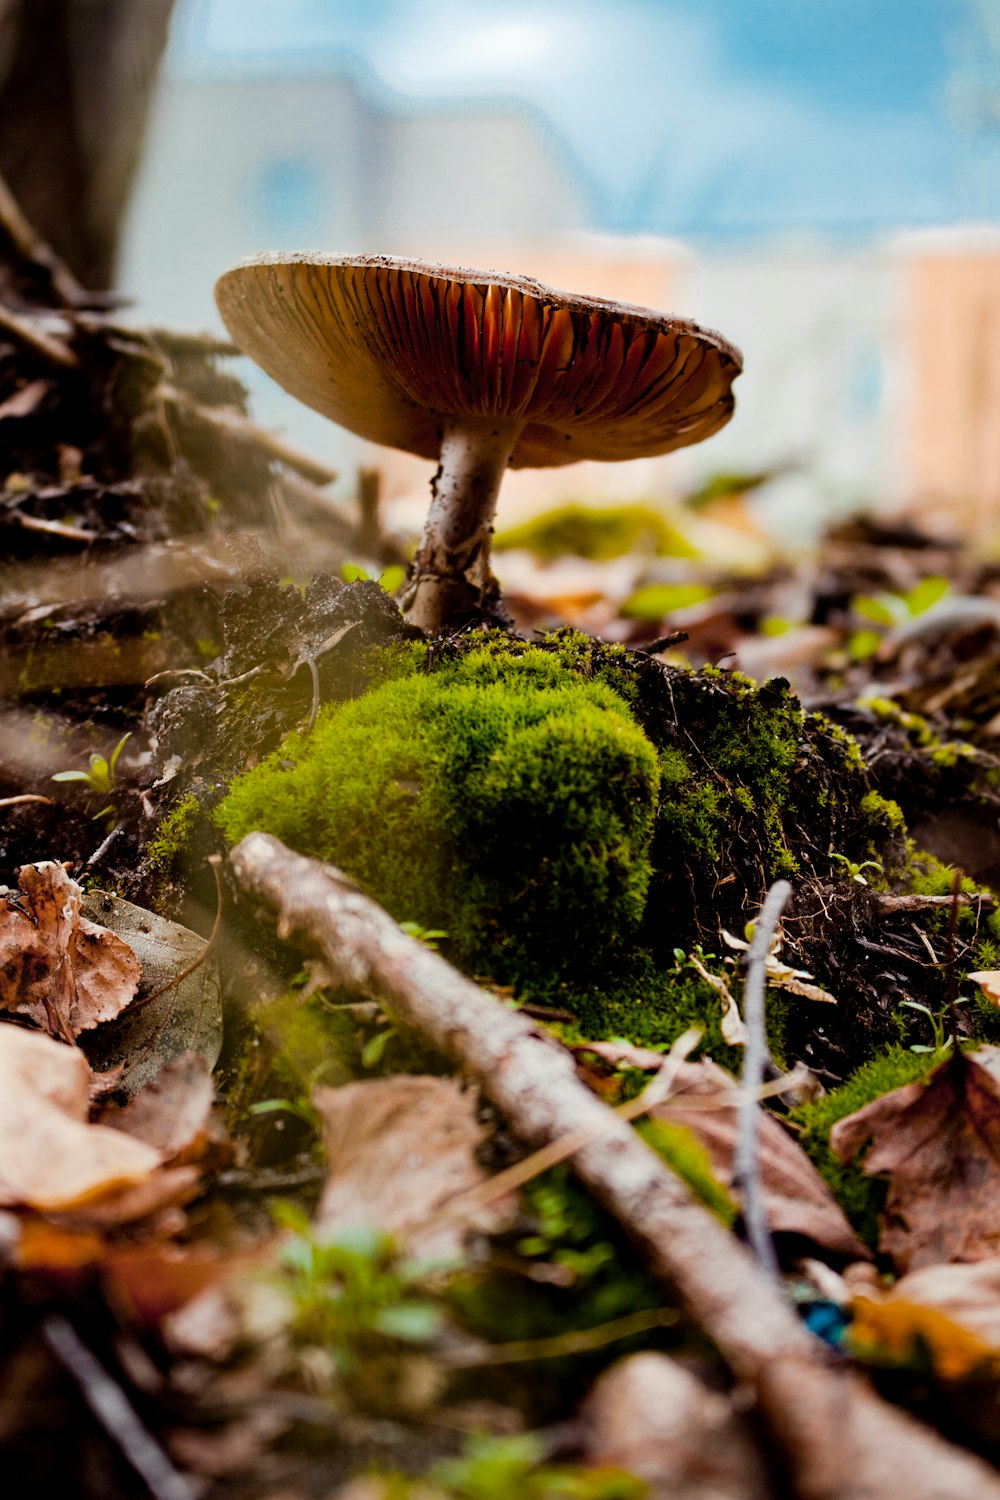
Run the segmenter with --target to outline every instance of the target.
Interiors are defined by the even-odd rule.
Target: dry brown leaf
[[[187,1223],[180,1207],[197,1195],[200,1187],[200,1170],[192,1166],[160,1168],[144,1181],[119,1189],[93,1202],[89,1202],[59,1215],[58,1221],[68,1226],[108,1233],[127,1225],[142,1225],[143,1236],[162,1240],[183,1232]],[[92,1125],[91,1129],[106,1128]]]
[[[148,1144],[158,1151],[165,1162],[187,1162],[198,1158],[206,1144],[215,1091],[209,1067],[205,1058],[195,1053],[186,1053],[164,1064],[155,1080],[149,1083],[124,1106],[107,1108],[101,1113],[100,1122]]]
[[[1000,970],[971,972],[967,975],[968,979],[978,984],[981,992],[994,1006],[1000,1007]]]
[[[705,967],[696,954],[692,953],[687,956],[689,961],[701,978],[719,995],[723,1010],[720,1029],[723,1040],[730,1046],[742,1046],[746,1044],[747,1032],[737,1003],[724,978],[713,974]]]
[[[853,1298],[852,1343],[864,1349],[866,1345],[904,1360],[916,1354],[929,1354],[938,1375],[945,1379],[959,1379],[1000,1368],[1000,1259],[971,1264],[933,1265],[909,1273],[888,1289],[867,1286]]]
[[[102,1286],[122,1319],[149,1328],[234,1273],[245,1275],[258,1268],[259,1257],[246,1253],[228,1253],[212,1245],[151,1244],[107,1247],[101,1259]]]
[[[758,1140],[761,1186],[771,1232],[801,1235],[831,1253],[863,1258],[867,1255],[831,1194],[807,1156],[771,1114],[760,1111]],[[714,1173],[727,1187],[732,1187],[740,1092],[737,1082],[708,1059],[679,1066],[671,1099],[652,1108],[650,1116],[685,1126],[707,1149]]]
[[[640,1047],[624,1041],[588,1041],[577,1044],[571,1044],[570,1049],[576,1056],[592,1054],[614,1067],[656,1072],[664,1065],[666,1053],[652,1049]]]
[[[972,1054],[956,1054],[936,1068],[928,1077],[887,1094],[837,1123],[830,1135],[831,1147],[844,1162],[867,1149],[862,1165],[866,1175],[888,1174],[889,1185],[879,1244],[900,1272],[945,1262],[985,1260],[1000,1254],[1000,1079],[1000,1050],[984,1046]]]
[[[63,1272],[80,1268],[100,1262],[107,1244],[100,1235],[92,1232],[65,1228],[39,1216],[28,1216],[22,1224],[12,1258],[20,1270],[38,1269]]]
[[[29,1017],[40,1027],[66,1040],[120,1014],[135,996],[142,972],[134,951],[119,936],[81,916],[82,888],[68,876],[64,866],[50,860],[21,867],[18,873],[20,893],[0,893],[0,1007]]]
[[[213,1068],[220,1054],[222,1035],[221,993],[217,968],[210,956],[206,962],[206,940],[197,933],[108,892],[91,890],[83,898],[84,914],[115,932],[136,953],[142,968],[142,979],[135,1001],[114,1023],[86,1034],[83,1043],[93,1066],[100,1070],[122,1069],[118,1088],[130,1099],[154,1080],[165,1062],[183,1053],[196,1052]]]
[[[929,1358],[936,1374],[947,1380],[963,1379],[996,1368],[1000,1353],[974,1333],[935,1308],[909,1302],[900,1297],[882,1302],[859,1296],[851,1306],[854,1316],[850,1328],[850,1347],[860,1355],[874,1355],[881,1362],[905,1363]]]
[[[580,1418],[589,1464],[631,1472],[650,1486],[650,1500],[763,1500],[770,1494],[763,1461],[746,1419],[736,1415],[729,1396],[712,1391],[676,1361],[658,1352],[635,1353],[613,1364],[598,1379],[584,1405]]]
[[[421,1226],[456,1195],[478,1186],[487,1175],[475,1156],[489,1132],[476,1118],[477,1096],[474,1090],[463,1091],[453,1079],[419,1076],[352,1083],[339,1088],[320,1087],[313,1099],[324,1120],[324,1140],[330,1171],[317,1212],[316,1232],[321,1236],[364,1223],[406,1240],[423,1255],[457,1257],[470,1220],[449,1216],[421,1232]],[[493,1226],[507,1217],[508,1207],[503,1203],[476,1210],[476,1227]]]
[[[0,1203],[30,1207],[47,1212],[73,1210],[97,1203],[124,1190],[147,1184],[159,1166],[160,1154],[148,1145],[109,1128],[87,1122],[89,1068],[81,1052],[46,1036],[8,1024],[0,1026]]]

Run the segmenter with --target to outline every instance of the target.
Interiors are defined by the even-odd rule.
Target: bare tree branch
[[[337,981],[377,999],[396,1022],[417,1031],[474,1078],[527,1145],[536,1147],[576,1131],[596,1133],[573,1157],[574,1170],[593,1195],[612,1212],[721,1352],[736,1377],[748,1387],[800,1500],[950,1500],[965,1493],[979,1500],[1000,1500],[1000,1480],[995,1471],[878,1399],[859,1378],[832,1364],[827,1350],[806,1331],[779,1288],[643,1142],[578,1080],[571,1055],[413,939],[340,871],[294,854],[268,834],[249,834],[232,852],[232,867],[244,891],[277,912],[279,934],[318,952]]]

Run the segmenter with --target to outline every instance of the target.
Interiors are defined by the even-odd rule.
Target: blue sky
[[[476,0],[187,0],[176,31],[175,65],[180,71],[352,67],[387,104],[482,97],[523,101],[549,121],[588,188],[596,228],[712,238],[825,234],[854,237],[909,227],[1000,218],[1000,0],[614,0],[511,0],[502,7]]]

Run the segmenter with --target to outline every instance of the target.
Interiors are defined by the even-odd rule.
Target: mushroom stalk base
[[[432,500],[420,547],[412,566],[410,584],[403,604],[410,621],[429,634],[448,633],[472,621],[507,622],[500,600],[499,587],[490,569],[490,551],[497,498],[502,478],[524,423],[491,419],[466,419],[448,424],[443,431],[439,468],[432,482]]]

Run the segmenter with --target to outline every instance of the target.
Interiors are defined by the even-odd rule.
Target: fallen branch
[[[396,1022],[417,1031],[477,1081],[521,1139],[534,1148],[575,1132],[593,1134],[574,1154],[573,1168],[586,1187],[616,1218],[718,1348],[735,1376],[749,1389],[800,1500],[953,1500],[957,1494],[974,1494],[977,1500],[1000,1500],[1000,1477],[984,1462],[956,1448],[874,1395],[861,1379],[832,1363],[830,1354],[803,1326],[778,1286],[757,1268],[747,1253],[638,1136],[578,1080],[571,1054],[458,973],[443,958],[404,934],[389,916],[337,870],[292,853],[271,836],[254,832],[232,850],[232,866],[242,889],[277,912],[279,936],[299,941],[320,955],[337,981],[377,999]]]
[[[997,898],[987,891],[970,893],[959,891],[944,895],[874,893],[874,904],[880,913],[888,915],[896,913],[916,912],[960,905],[975,905],[981,910],[991,909],[997,905]]]

